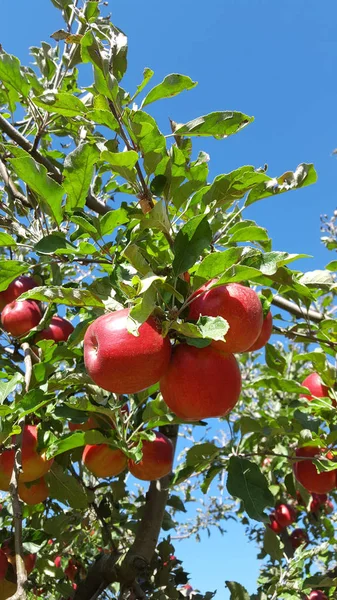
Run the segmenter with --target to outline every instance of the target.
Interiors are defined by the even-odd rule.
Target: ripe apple
[[[155,319],[151,317],[140,326],[138,336],[134,336],[126,330],[127,320],[129,313],[129,309],[124,309],[103,315],[97,319],[89,326],[84,338],[84,358],[87,371],[94,382],[105,390],[119,394],[136,393],[158,382],[167,369],[171,353],[171,345],[168,337],[163,338]]]
[[[56,556],[54,560],[54,564],[56,568],[61,568],[61,556]]]
[[[289,537],[291,545],[294,550],[303,544],[309,543],[308,542],[308,537],[306,531],[302,529],[298,528],[291,533]]]
[[[5,577],[7,572],[8,564],[7,556],[4,550],[0,549],[0,580],[3,580]]]
[[[318,590],[313,590],[310,594],[308,598],[308,600],[328,600],[328,598],[322,591]]]
[[[336,485],[336,470],[318,473],[313,462],[309,460],[302,460],[298,462],[295,462],[293,468],[296,479],[310,492],[314,492],[318,494],[323,494],[332,490]],[[318,457],[324,453],[324,450],[318,447],[308,447],[296,448],[296,456],[301,458],[314,457]]]
[[[35,342],[42,340],[54,340],[56,343],[59,342],[67,341],[70,335],[74,330],[73,326],[70,322],[63,318],[56,315],[52,317],[52,318],[48,327],[38,332],[34,338]]]
[[[23,275],[18,277],[10,283],[6,290],[0,292],[0,311],[8,304],[12,302],[18,298],[22,294],[30,289],[34,288],[38,285],[34,279],[28,276]]]
[[[156,438],[152,441],[146,440],[143,441],[142,450],[143,455],[141,461],[137,463],[130,459],[128,461],[128,466],[132,475],[140,480],[149,481],[160,479],[171,472],[173,463],[174,452],[172,443],[170,439],[160,432],[155,431]]]
[[[329,397],[329,388],[323,384],[320,377],[318,373],[314,372],[307,376],[301,384],[306,387],[310,390],[311,394],[301,394],[300,397],[305,398],[309,401],[312,401],[314,398],[314,396],[320,398],[325,397]]]
[[[106,444],[100,444],[96,445],[86,445],[83,452],[82,459],[87,469],[97,477],[102,478],[115,476],[121,473],[127,467],[127,457],[118,449],[114,449]]]
[[[34,505],[43,502],[48,498],[49,494],[49,489],[47,484],[44,478],[41,478],[29,485],[20,481],[19,483],[18,490],[21,501],[22,500],[29,505]]]
[[[276,520],[275,513],[272,513],[270,516],[270,522],[268,525],[269,528],[277,534],[281,533],[282,530],[283,532],[284,527]]]
[[[20,482],[29,482],[37,480],[49,471],[54,459],[47,460],[44,453],[39,454],[37,451],[38,437],[38,431],[36,426],[30,425],[24,427],[22,447],[22,473],[20,473]],[[14,465],[14,456],[15,452],[13,448],[12,450],[6,450],[0,454],[0,489],[7,491],[9,487],[10,480]],[[16,436],[12,436],[12,443],[15,444],[16,440]]]
[[[37,326],[41,319],[42,315],[39,305],[35,302],[31,300],[24,300],[22,301],[14,301],[6,305],[1,314],[1,322],[4,330],[16,337],[26,334],[32,329]]]
[[[76,561],[73,559],[69,559],[68,565],[67,566],[64,572],[70,581],[74,581],[75,578],[78,571],[77,561]]]
[[[25,554],[23,558],[27,574],[28,575],[31,573],[35,566],[37,555],[32,553],[28,554]]]
[[[226,354],[211,346],[200,349],[186,344],[180,344],[174,349],[171,361],[166,372],[160,381],[160,388],[164,401],[177,416],[187,421],[196,421],[207,418],[224,416],[233,408],[239,399],[241,388],[241,376],[239,366],[233,354]]]
[[[272,313],[269,311],[263,321],[262,328],[260,333],[257,339],[254,343],[248,350],[249,352],[253,351],[258,350],[265,346],[271,337],[273,325]]]
[[[189,318],[197,321],[200,315],[213,317],[220,316],[228,321],[230,328],[226,335],[226,341],[212,341],[212,346],[227,353],[235,353],[247,351],[256,341],[260,335],[263,323],[263,313],[261,301],[255,291],[247,287],[237,283],[231,283],[211,288],[215,280],[211,280],[194,293],[195,298],[189,308]]]
[[[17,584],[10,581],[6,579],[2,579],[4,580],[0,580],[0,596],[1,600],[5,600],[9,599],[14,595],[17,590]]]
[[[284,528],[287,527],[296,521],[296,512],[292,506],[288,504],[279,504],[275,510],[275,518],[280,525]]]

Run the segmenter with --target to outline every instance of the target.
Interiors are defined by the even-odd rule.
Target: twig
[[[0,158],[0,176],[4,182],[5,186],[9,189],[14,198],[18,199],[25,206],[29,208],[33,208],[29,201],[27,200],[26,196],[19,191],[10,177],[5,164]]]
[[[293,302],[286,299],[278,295],[275,295],[272,300],[272,304],[290,313],[297,317],[305,319],[305,318],[310,320],[314,322],[320,322],[324,319],[324,315],[316,310],[310,309],[305,309],[298,306]]]

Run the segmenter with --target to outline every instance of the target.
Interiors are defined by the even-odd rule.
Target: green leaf
[[[0,291],[6,290],[11,282],[16,278],[29,270],[30,266],[29,264],[20,261],[12,260],[2,260],[0,263]]]
[[[185,506],[183,502],[179,496],[173,494],[172,496],[171,494],[168,500],[167,505],[173,507],[175,510],[180,511],[185,513],[187,512]]]
[[[133,111],[126,109],[124,117],[127,127],[130,127],[136,139],[137,145],[142,153],[145,171],[149,175],[155,172],[157,166],[167,154],[166,147],[166,139],[159,130],[156,122],[153,117],[141,110]]]
[[[212,136],[216,139],[222,139],[236,133],[255,119],[240,112],[228,111],[221,111],[219,112],[214,112],[204,116],[199,117],[183,125],[178,125],[174,132],[174,136]]]
[[[111,235],[117,227],[126,223],[130,220],[129,219],[127,212],[124,208],[119,208],[110,211],[103,216],[100,220],[100,232],[102,236]]]
[[[107,442],[107,439],[103,434],[96,430],[82,431],[79,430],[72,434],[67,436],[61,437],[49,446],[46,453],[48,458],[52,458],[63,453],[74,449],[79,447],[83,447],[88,444],[101,444]]]
[[[62,200],[64,193],[64,189],[47,174],[47,170],[45,166],[38,163],[30,156],[21,156],[23,157],[8,159],[12,165],[15,172],[37,195],[43,199],[42,206],[47,208],[49,213],[53,216],[58,226],[62,220]]]
[[[138,85],[135,93],[133,96],[131,101],[133,101],[142,91],[146,86],[153,76],[154,75],[154,71],[147,67],[145,67],[143,73],[143,78],[142,83]]]
[[[196,273],[197,276],[207,279],[212,279],[222,274],[226,271],[231,267],[237,263],[241,256],[243,249],[238,247],[234,248],[230,248],[222,252],[215,252],[208,255],[204,258],[198,267]]]
[[[270,344],[266,344],[265,348],[265,352],[266,362],[269,368],[277,371],[282,375],[285,373],[287,365],[286,360],[279,350],[274,346]]]
[[[221,317],[210,317],[200,316],[197,323],[177,322],[170,323],[170,328],[187,337],[208,339],[224,341],[225,336],[229,329],[229,325],[227,321]]]
[[[125,249],[123,254],[127,258],[130,263],[140,274],[145,275],[152,271],[151,267],[144,257],[139,247],[135,244],[129,244]]]
[[[266,478],[262,473],[257,465],[246,459],[235,456],[232,456],[229,461],[227,485],[227,489],[230,494],[241,499],[244,503],[246,511],[250,518],[259,521],[265,521],[266,517],[263,511],[266,507],[274,505],[274,499],[268,487],[268,483]]]
[[[20,62],[18,58],[3,51],[0,51],[0,79],[4,85],[9,85],[17,91],[21,95],[27,97],[29,93],[30,89],[30,85],[28,80],[22,74],[20,68],[21,67]]]
[[[20,300],[28,299],[32,299],[50,303],[57,303],[72,306],[81,306],[104,307],[104,305],[102,301],[90,291],[85,289],[79,289],[60,287],[51,287],[42,286],[31,289],[20,296]]]
[[[153,208],[145,215],[140,224],[142,228],[152,228],[157,229],[166,233],[170,233],[170,229],[171,227],[166,204],[163,199],[155,204]]]
[[[310,185],[317,181],[317,174],[312,164],[301,163],[294,172],[287,172],[278,178],[271,178],[267,181],[263,182],[252,189],[249,194],[246,201],[245,206],[249,206],[258,200]]]
[[[20,373],[16,373],[8,382],[4,382],[0,381],[0,404],[3,404],[4,400],[14,391],[18,383],[20,383],[23,381],[23,377]]]
[[[212,443],[206,442],[200,444],[196,444],[189,449],[186,455],[186,465],[193,468],[196,471],[200,471],[207,467],[220,453],[220,449]]]
[[[191,218],[179,231],[175,239],[173,249],[175,256],[173,262],[173,270],[177,275],[188,270],[188,269],[194,265],[203,251],[210,246],[212,239],[212,233],[207,216],[202,215]]]
[[[250,596],[245,588],[240,584],[236,582],[232,581],[225,581],[226,585],[230,591],[231,592],[230,599],[231,600],[250,600]]]
[[[264,534],[263,547],[266,553],[269,554],[274,561],[280,561],[283,556],[283,551],[281,547],[280,540],[273,530],[268,526],[266,526]]]
[[[314,285],[315,287],[322,286],[330,286],[335,283],[334,279],[330,272],[323,270],[314,270],[316,271],[307,272],[302,275],[299,280],[302,285]]]
[[[206,187],[201,190],[202,202],[207,205],[216,200],[216,205],[224,208],[228,208],[236,200],[243,198],[247,192],[256,186],[270,179],[264,172],[257,171],[253,166],[244,166],[227,174],[220,175],[215,178],[211,185]]]
[[[87,496],[83,488],[75,478],[65,473],[60,465],[54,462],[51,469],[46,477],[49,484],[51,497],[56,499],[63,503],[64,503],[73,508],[78,509],[83,509],[88,507],[88,501]]]
[[[153,88],[152,88],[143,101],[141,107],[142,108],[147,105],[158,100],[175,96],[184,91],[189,90],[193,88],[197,85],[197,82],[193,82],[190,77],[178,74],[171,74],[166,76],[162,82]]]
[[[50,113],[56,113],[66,117],[76,117],[85,113],[87,109],[84,103],[78,98],[72,94],[65,92],[61,92],[55,93],[49,91],[38,97],[33,98],[33,102],[38,106]]]
[[[0,246],[4,246],[8,247],[15,246],[16,244],[16,242],[14,238],[10,235],[6,233],[2,232],[0,232]]]
[[[306,388],[294,380],[289,380],[282,377],[279,378],[275,376],[271,375],[266,375],[255,380],[251,385],[255,389],[263,388],[267,388],[271,390],[276,392],[280,391],[284,391],[289,393],[300,394],[308,394],[307,388]]]
[[[114,131],[119,131],[119,125],[117,121],[113,116],[109,110],[103,109],[96,109],[86,112],[86,118],[98,124],[104,125]]]
[[[268,234],[266,229],[262,227],[256,225],[255,221],[241,221],[233,226],[227,233],[230,237],[230,243],[237,242],[252,242],[256,241],[265,242],[269,242],[268,246],[270,246],[270,241]],[[270,251],[270,247],[266,248]]]
[[[44,237],[35,245],[34,250],[41,254],[75,254],[77,251],[75,247],[69,242],[65,238],[62,233],[53,233]]]
[[[139,157],[137,152],[131,150],[123,152],[116,152],[116,153],[105,150],[101,153],[101,158],[109,163],[113,172],[121,176],[125,179],[131,183],[135,183],[137,178],[137,172],[135,168],[135,164],[137,163]]]
[[[64,162],[64,168],[63,175],[64,177],[63,186],[67,194],[66,205],[66,209],[70,211],[76,208],[80,208],[84,207],[86,199],[94,173],[94,168],[99,156],[99,151],[95,145],[88,143],[81,143],[75,150],[68,154]]]
[[[337,260],[333,261],[331,261],[325,268],[330,271],[337,271]]]

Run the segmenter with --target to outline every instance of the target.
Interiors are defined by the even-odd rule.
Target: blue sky
[[[145,65],[155,70],[154,85],[166,75],[176,71],[190,76],[200,84],[192,91],[149,108],[167,134],[169,130],[168,117],[183,122],[215,110],[238,110],[255,116],[255,122],[237,135],[223,141],[208,139],[196,140],[194,148],[206,150],[211,156],[210,170],[212,177],[246,164],[258,167],[268,163],[270,175],[277,176],[288,170],[294,170],[300,162],[313,162],[318,172],[318,183],[314,186],[257,203],[246,212],[248,216],[267,228],[273,240],[274,249],[309,254],[315,257],[293,265],[304,270],[322,268],[333,258],[320,243],[320,213],[332,214],[336,207],[337,164],[332,152],[337,145],[337,122],[334,116],[337,103],[337,7],[335,1],[315,2],[308,0],[211,0],[206,3],[199,0],[172,0],[164,5],[156,0],[137,2],[130,0],[117,0],[109,3],[113,20],[129,37],[129,71],[123,85],[132,92],[140,81]],[[229,599],[229,594],[224,589],[224,579],[236,580],[247,586],[250,592],[254,591],[257,572],[256,549],[247,543],[242,526],[228,523],[228,536],[222,537],[216,532],[209,540],[204,535],[202,545],[188,540],[178,544],[176,555],[185,560],[186,569],[191,572],[191,584],[204,591],[218,589],[217,599]],[[38,45],[41,39],[49,42],[49,35],[62,26],[58,13],[49,0],[1,0],[0,41],[6,51],[18,55],[24,64],[29,62],[28,45]]]

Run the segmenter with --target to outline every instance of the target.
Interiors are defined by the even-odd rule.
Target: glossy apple
[[[227,320],[230,327],[225,337],[226,341],[212,341],[212,346],[227,353],[235,353],[247,351],[256,341],[260,335],[263,323],[263,313],[261,301],[255,291],[247,287],[237,283],[231,283],[214,287],[209,287],[215,283],[213,279],[194,293],[195,298],[189,307],[189,318],[197,321],[200,315],[213,317],[220,316]]]
[[[177,416],[188,421],[196,421],[207,418],[224,416],[233,408],[239,399],[241,388],[241,376],[239,366],[233,354],[226,354],[211,346],[200,349],[186,344],[180,344],[174,350],[168,369],[160,381],[160,388],[164,401]]]
[[[34,279],[28,276],[23,275],[18,277],[10,283],[6,290],[0,292],[0,311],[8,304],[12,302],[18,298],[22,294],[38,285]]]
[[[35,342],[46,339],[47,340],[52,340],[56,342],[60,342],[67,341],[69,337],[74,330],[73,326],[70,322],[63,318],[56,315],[52,317],[52,318],[48,327],[38,332],[34,338]]]
[[[292,506],[288,504],[279,504],[275,510],[275,518],[280,525],[284,528],[292,524],[296,519],[296,512]]]
[[[289,537],[290,542],[292,547],[295,549],[304,544],[308,543],[308,537],[306,531],[302,529],[298,528],[294,530],[293,530]]]
[[[14,301],[11,303],[6,305],[1,314],[1,321],[3,329],[15,337],[21,336],[27,334],[32,329],[37,326],[41,319],[42,315],[39,305],[32,300],[25,300],[21,301]]]
[[[61,556],[56,556],[54,560],[54,564],[56,568],[60,568],[61,566]]]
[[[19,483],[18,490],[21,501],[22,500],[29,505],[34,505],[45,501],[49,496],[49,489],[47,484],[44,478],[41,478],[35,482],[31,484],[27,484],[20,481]]]
[[[86,445],[83,452],[82,458],[83,462],[89,471],[99,478],[112,477],[121,473],[127,467],[127,457],[118,449],[114,449],[106,444],[101,444],[97,445]]]
[[[174,453],[172,442],[169,438],[160,432],[155,431],[156,438],[153,441],[143,440],[142,451],[143,455],[141,461],[137,463],[129,459],[128,464],[129,469],[133,476],[141,480],[150,481],[160,479],[170,473],[172,469]]]
[[[1,549],[0,550],[0,580],[3,580],[5,577],[7,572],[8,566],[8,562],[6,553]]]
[[[318,590],[313,590],[310,594],[308,598],[308,600],[328,600],[328,598],[322,591]]]
[[[279,524],[275,517],[275,513],[272,513],[270,516],[270,522],[268,525],[269,528],[277,534],[281,533],[282,530],[283,532],[284,527]]]
[[[89,375],[96,384],[106,390],[119,394],[136,393],[158,382],[167,369],[171,353],[171,346],[168,338],[163,338],[155,319],[151,316],[139,329],[139,336],[134,336],[126,330],[127,320],[129,313],[129,308],[109,313],[100,317],[91,324],[86,332],[84,340],[84,358],[87,371]]]
[[[323,384],[320,377],[318,373],[314,372],[307,376],[302,383],[302,385],[310,390],[311,394],[305,395],[307,394],[301,394],[300,397],[305,398],[309,401],[312,401],[314,398],[314,396],[319,398],[324,397],[329,397],[329,388]]]
[[[35,566],[37,555],[32,553],[31,553],[24,555],[24,557],[23,557],[26,570],[27,571],[27,575],[29,575],[35,567]]]
[[[78,571],[78,567],[77,563],[78,562],[73,559],[69,559],[68,565],[67,566],[64,572],[70,581],[74,581],[75,578]]]
[[[293,468],[296,479],[311,493],[323,494],[332,490],[336,485],[336,470],[318,473],[313,462],[309,460],[303,460],[298,462],[294,462]],[[317,457],[326,455],[325,451],[317,447],[310,447],[309,446],[296,449],[296,456],[302,458]]]
[[[29,482],[34,481],[45,475],[50,469],[54,459],[47,460],[44,453],[37,453],[38,437],[38,431],[36,426],[28,425],[24,427],[22,447],[22,473],[20,473],[20,482]],[[14,465],[14,449],[12,450],[6,450],[0,454],[0,489],[7,491],[9,487],[9,483]],[[12,443],[15,444],[16,440],[16,436],[12,436]]]
[[[269,311],[263,321],[262,328],[260,333],[257,339],[254,343],[248,350],[249,352],[261,349],[263,347],[266,345],[270,338],[272,333],[273,325],[272,313]]]

